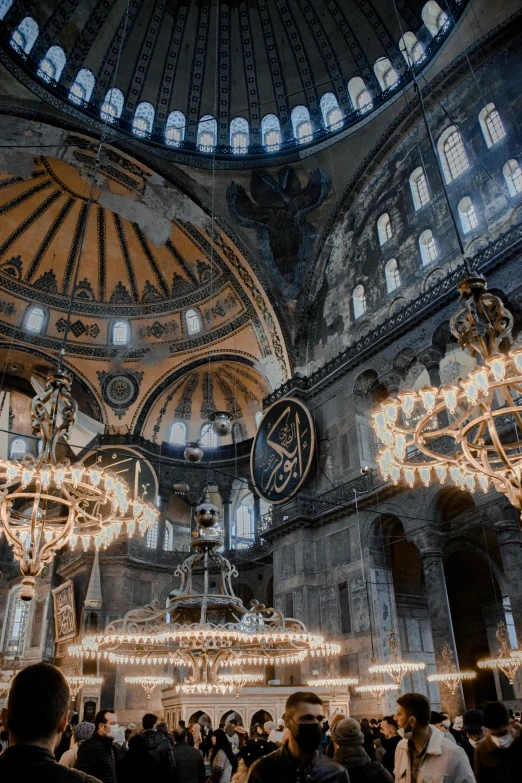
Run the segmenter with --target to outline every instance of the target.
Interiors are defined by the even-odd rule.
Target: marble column
[[[511,509],[506,509],[494,526],[498,541],[502,562],[503,570],[506,582],[519,648],[522,648],[522,584],[521,580],[522,568],[522,536],[520,530],[520,526],[515,509],[511,514]]]
[[[436,663],[438,673],[447,670],[447,663],[442,656],[442,650],[447,642],[454,655],[455,665],[459,668],[457,652],[447,591],[443,566],[442,546],[429,544],[420,551],[423,569],[427,600],[431,623]],[[460,683],[453,696],[445,685],[440,684],[441,703],[443,710],[452,716],[464,714],[465,708],[463,690]]]
[[[224,534],[224,542],[225,550],[230,550],[232,542],[231,529],[231,500],[226,498],[223,502],[223,512]]]

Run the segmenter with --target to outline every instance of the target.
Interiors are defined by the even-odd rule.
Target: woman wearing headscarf
[[[121,760],[117,763],[116,770],[118,783],[166,783],[165,774],[160,764],[149,752],[146,740],[142,734],[137,734],[130,737],[128,744],[128,751]]]
[[[394,778],[383,766],[380,762],[370,759],[363,747],[364,737],[358,722],[351,718],[344,718],[332,727],[332,739],[335,748],[334,761],[344,767],[348,771],[350,783],[393,783]]]
[[[74,768],[78,752],[79,745],[84,741],[90,738],[94,732],[94,724],[89,722],[81,722],[74,727],[73,736],[74,744],[62,754],[59,760],[59,764],[72,768]]]
[[[199,723],[195,722],[190,729],[193,737],[194,743],[194,748],[199,750],[202,740],[201,728]]]
[[[231,745],[224,730],[218,729],[213,733],[211,741],[213,746],[210,758],[211,770],[211,774],[208,783],[230,783],[232,775],[236,771],[237,765],[236,759],[233,753]]]

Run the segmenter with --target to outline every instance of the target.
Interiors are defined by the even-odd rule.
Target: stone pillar
[[[232,542],[231,529],[231,499],[223,499],[223,510],[224,532],[224,544],[225,550],[230,550]]]
[[[254,504],[254,535],[256,543],[259,539],[259,530],[261,522],[261,498],[253,492]]]
[[[447,663],[442,656],[442,650],[447,642],[454,655],[455,665],[459,668],[458,659],[443,566],[442,547],[439,542],[426,541],[424,546],[419,547],[423,569],[428,606],[432,630],[437,671],[441,672],[447,669]],[[442,707],[444,711],[453,716],[463,714],[465,707],[463,691],[460,683],[454,695],[450,693],[448,688],[441,683],[440,690]]]
[[[515,510],[507,509],[501,513],[501,518],[493,525],[497,536],[502,562],[503,570],[506,582],[519,648],[522,648],[522,584],[521,580],[522,568],[522,536],[520,530],[520,526]]]
[[[156,547],[156,551],[163,551],[164,547],[165,532],[166,526],[167,493],[167,491],[160,488],[160,492],[158,496],[157,507],[159,511],[158,523],[158,531]]]

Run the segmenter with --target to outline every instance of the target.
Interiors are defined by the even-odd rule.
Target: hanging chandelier
[[[359,693],[371,693],[375,700],[380,700],[386,692],[397,690],[399,689],[399,685],[395,683],[384,682],[384,674],[373,672],[370,683],[365,685],[359,685],[354,689]],[[375,664],[375,657],[372,657],[372,664]]]
[[[448,477],[459,487],[473,492],[477,485],[486,493],[491,483],[496,490],[506,495],[514,507],[522,510],[522,450],[520,446],[522,431],[522,348],[507,352],[512,343],[513,316],[504,306],[500,298],[488,292],[484,277],[474,277],[462,281],[458,286],[462,304],[450,321],[450,327],[461,348],[477,360],[479,366],[457,385],[447,385],[440,388],[425,387],[417,392],[403,392],[395,399],[387,399],[373,415],[373,426],[382,445],[377,459],[384,477],[390,477],[396,485],[402,476],[411,487],[418,479],[428,487],[434,476],[443,484]]]
[[[219,523],[219,510],[210,501],[207,488],[202,502],[196,509],[197,532],[190,545],[192,553],[174,573],[181,578],[181,586],[164,609],[156,603],[129,611],[124,617],[109,624],[104,632],[86,636],[81,643],[70,647],[68,652],[77,658],[103,660],[115,663],[159,667],[168,664],[179,668],[182,672],[175,687],[180,693],[231,693],[236,691],[245,675],[241,672],[242,665],[263,666],[284,662],[299,662],[313,656],[330,657],[340,654],[340,645],[326,641],[322,635],[308,632],[302,621],[284,617],[281,612],[253,601],[249,610],[233,591],[231,579],[239,575],[234,566],[217,551],[223,544],[223,532]],[[260,681],[263,675],[256,675],[253,681]]]
[[[137,527],[142,536],[156,521],[159,513],[152,505],[138,499],[128,499],[128,488],[125,481],[96,464],[87,468],[81,461],[72,464],[67,457],[60,457],[57,452],[67,442],[76,418],[77,405],[71,394],[72,377],[61,368],[49,376],[44,390],[32,399],[32,425],[34,434],[40,438],[41,449],[38,456],[26,455],[20,460],[0,460],[0,514],[2,527],[23,575],[20,599],[31,600],[35,593],[35,581],[44,566],[52,561],[57,551],[69,543],[73,549],[79,544],[86,550],[92,542],[96,548],[105,547],[120,534],[126,516],[126,533],[132,535]]]
[[[497,658],[479,660],[477,664],[480,669],[490,669],[503,672],[512,686],[515,676],[518,670],[522,665],[522,655],[520,650],[511,650],[509,642],[509,632],[504,622],[499,622],[496,634],[496,637],[500,644],[499,654]]]
[[[458,671],[455,664],[455,656],[447,641],[441,653],[441,654],[447,666],[447,670],[443,672],[432,674],[427,677],[428,682],[442,682],[450,691],[453,696],[458,686],[461,681],[474,679],[477,674],[473,671]]]
[[[333,661],[332,662],[326,677],[320,677],[309,680],[308,685],[312,687],[314,686],[323,687],[327,689],[331,698],[335,699],[343,689],[351,685],[358,685],[358,678],[342,677],[336,673]]]
[[[101,686],[104,681],[102,677],[74,675],[64,677],[68,683],[73,703],[76,703],[76,696],[83,687],[88,686]]]
[[[152,671],[151,671],[145,675],[135,676],[126,676],[124,681],[128,684],[137,684],[143,687],[147,698],[147,708],[152,694],[152,693],[157,686],[162,685],[173,685],[173,677],[153,675]]]
[[[393,629],[388,637],[388,645],[390,649],[390,658],[388,663],[373,665],[367,670],[372,674],[388,674],[399,687],[404,675],[417,671],[425,670],[426,666],[425,662],[419,662],[403,661],[398,651],[400,641]]]

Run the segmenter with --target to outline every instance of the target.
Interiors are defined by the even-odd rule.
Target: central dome
[[[435,1],[411,0],[404,2],[343,0],[156,0],[104,2],[84,0],[80,3],[4,0],[0,7],[4,18],[3,35],[10,38],[13,61],[21,58],[33,69],[35,91],[56,93],[74,116],[87,112],[96,121],[109,123],[114,133],[133,134],[145,142],[159,144],[175,156],[187,151],[205,161],[205,156],[245,158],[305,148],[318,141],[328,142],[396,95],[411,79],[410,64],[419,72],[435,54],[467,2],[451,2],[452,15]]]

